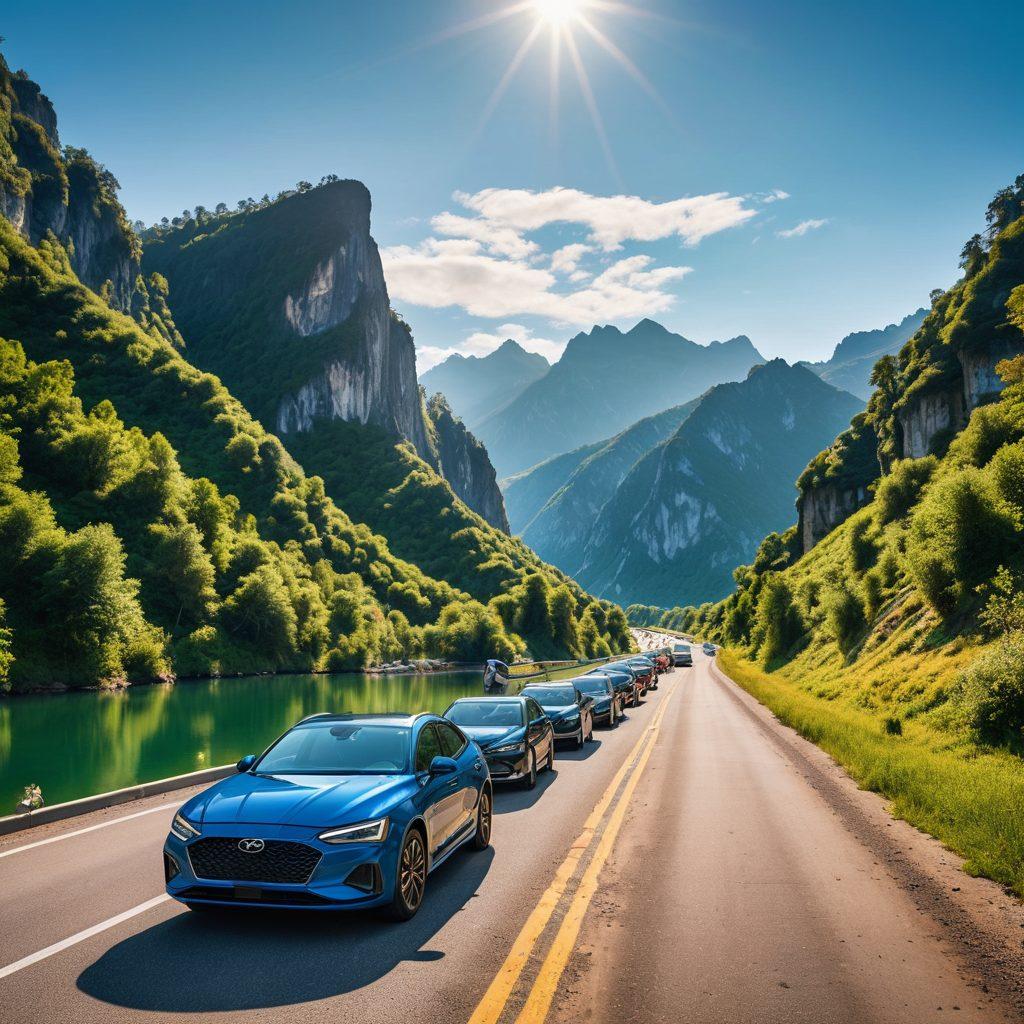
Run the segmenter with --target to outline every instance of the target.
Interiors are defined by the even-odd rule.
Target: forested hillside
[[[0,232],[0,583],[4,620],[0,641],[0,686],[14,689],[121,684],[174,676],[293,669],[360,667],[386,658],[427,655],[466,660],[523,653],[595,653],[630,645],[622,610],[595,601],[457,501],[445,482],[410,450],[405,492],[437,495],[434,520],[417,520],[423,535],[456,512],[463,517],[447,553],[464,561],[440,574],[466,578],[486,603],[393,554],[388,540],[350,516],[218,379],[188,363],[189,340],[177,331],[166,303],[167,283],[156,273],[146,286],[138,265],[138,241],[116,201],[116,181],[79,151],[46,151],[50,164],[38,164],[31,146],[48,127],[56,140],[56,119],[37,87],[0,66],[0,180],[5,190]],[[75,272],[83,250],[54,229],[74,204],[74,189],[62,194],[60,172],[73,177],[74,165],[90,167],[105,191],[80,216],[87,237],[112,222],[127,246],[96,249],[94,259],[113,252],[110,267],[148,301],[126,301],[109,278],[88,290]],[[40,237],[30,227],[56,177],[58,201],[47,206],[48,232]],[[378,494],[365,502],[400,507],[405,496]],[[33,100],[34,120],[24,113],[23,94]]]
[[[906,721],[910,719],[1024,753],[1024,280],[1024,178],[999,193],[987,211],[988,231],[969,240],[962,253],[963,278],[947,292],[934,292],[931,312],[898,356],[880,359],[873,373],[876,386],[867,411],[801,476],[805,516],[807,497],[826,488],[862,487],[864,507],[847,509],[845,520],[820,535],[796,528],[766,537],[752,564],[736,569],[737,590],[722,603],[668,612],[663,620],[746,648],[759,662],[833,700],[844,700]]]

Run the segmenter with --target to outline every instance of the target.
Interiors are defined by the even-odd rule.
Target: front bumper
[[[525,748],[521,750],[498,754],[491,754],[484,750],[484,755],[492,781],[497,782],[520,780],[526,776],[529,769],[528,754]]]
[[[182,902],[242,907],[276,907],[298,909],[337,910],[371,907],[386,903],[391,897],[402,830],[394,825],[383,843],[326,844],[315,838],[322,829],[286,826],[222,824],[205,826],[200,837],[184,842],[172,833],[168,835],[163,851],[167,894]],[[217,877],[204,877],[193,864],[189,849],[207,839],[228,839],[236,843],[249,838],[263,839],[266,845],[264,852],[251,854],[255,867],[247,870],[245,879]],[[263,873],[258,857],[284,843],[306,847],[320,855],[306,880],[282,882],[269,880],[277,871],[270,868]]]

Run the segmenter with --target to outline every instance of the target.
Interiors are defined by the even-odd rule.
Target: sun
[[[533,6],[540,20],[547,23],[553,27],[559,27],[575,19],[582,11],[586,4],[586,0],[534,0]]]

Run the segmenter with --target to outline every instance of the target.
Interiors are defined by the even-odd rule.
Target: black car
[[[582,676],[574,677],[572,681],[576,689],[593,699],[593,719],[596,724],[602,724],[616,729],[622,716],[623,697],[616,689],[610,675],[593,671]]]
[[[636,683],[636,673],[624,665],[608,664],[595,667],[587,674],[602,674],[608,676],[620,698],[620,715],[627,705],[635,706],[638,702]]]
[[[517,696],[488,696],[459,698],[445,711],[444,717],[456,725],[479,746],[487,762],[492,782],[521,781],[528,790],[536,785],[538,771],[543,768],[549,770],[553,767],[555,747],[553,727],[544,710],[534,698],[522,694]]]
[[[571,739],[578,750],[593,737],[593,699],[576,688],[572,680],[562,683],[544,683],[530,684],[523,689],[523,695],[536,701],[543,709],[553,727],[555,739]]]

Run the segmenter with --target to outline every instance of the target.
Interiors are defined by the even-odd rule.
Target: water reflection
[[[181,683],[175,686],[150,686],[109,693],[71,693],[57,696],[21,697],[0,702],[0,814],[10,813],[24,786],[38,782],[48,804],[238,760],[244,754],[258,751],[298,719],[317,712],[443,711],[454,698],[479,691],[480,674],[472,672],[401,676],[339,675],[294,675]]]

